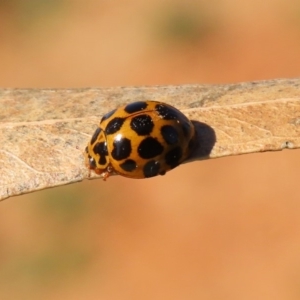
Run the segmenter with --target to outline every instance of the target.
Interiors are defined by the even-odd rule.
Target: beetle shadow
[[[209,158],[211,152],[216,142],[216,135],[214,129],[208,125],[204,123],[197,121],[190,120],[193,124],[195,129],[196,139],[195,147],[190,156],[185,162],[189,162],[197,160],[201,160]]]

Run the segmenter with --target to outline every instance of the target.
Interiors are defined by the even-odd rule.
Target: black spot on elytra
[[[130,125],[131,129],[135,131],[139,136],[149,135],[152,131],[154,126],[153,122],[150,116],[145,114],[141,115],[140,115],[133,117],[130,123]]]
[[[165,156],[165,160],[166,164],[167,164],[172,168],[174,168],[179,165],[179,162],[182,157],[182,151],[180,147],[176,147],[168,152]]]
[[[134,160],[128,159],[126,161],[121,164],[120,163],[120,167],[124,170],[128,172],[131,172],[137,168],[137,164]]]
[[[100,156],[99,161],[98,161],[100,165],[106,165],[107,160],[106,157],[108,154],[107,146],[106,142],[99,142],[101,143],[96,143],[94,147],[93,148],[93,152],[99,155]]]
[[[138,149],[138,153],[142,158],[147,159],[153,158],[159,155],[163,152],[163,146],[158,142],[156,138],[151,137],[147,137],[139,144]]]
[[[173,145],[179,142],[179,135],[177,131],[173,126],[169,125],[165,125],[161,127],[161,133],[164,139],[168,145]]]
[[[94,144],[102,130],[101,129],[99,126],[95,131],[90,142],[92,146]]]
[[[178,120],[182,114],[181,112],[176,109],[172,107],[167,106],[163,104],[157,104],[155,108],[156,110],[163,119],[168,120]]]
[[[113,119],[107,124],[107,125],[105,129],[105,133],[108,135],[113,134],[120,130],[125,120],[126,119],[117,117]]]
[[[137,102],[136,102],[129,104],[124,108],[125,112],[129,113],[130,114],[143,110],[147,107],[148,104],[144,101],[139,101]]]
[[[98,161],[99,164],[105,166],[107,162],[107,160],[105,156],[100,156],[99,160]]]
[[[143,168],[144,176],[147,178],[157,176],[159,174],[160,164],[158,161],[153,160],[146,163]]]
[[[117,109],[115,109],[111,111],[110,112],[105,114],[102,118],[100,122],[101,123],[110,117],[115,113]]]
[[[113,143],[113,149],[111,153],[112,157],[116,160],[120,160],[125,159],[130,156],[130,154],[132,150],[131,146],[131,142],[129,139],[125,138],[120,138],[122,139],[115,139]]]

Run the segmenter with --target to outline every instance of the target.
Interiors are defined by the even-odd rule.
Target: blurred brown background
[[[136,180],[114,177],[105,182],[94,180],[11,198],[0,203],[0,299],[267,299],[300,299],[300,151],[258,154],[185,164],[164,176],[145,180]],[[300,1],[292,0],[218,0],[204,1],[181,0],[122,1],[0,0],[0,87],[87,87],[198,83],[224,83],[300,76]]]

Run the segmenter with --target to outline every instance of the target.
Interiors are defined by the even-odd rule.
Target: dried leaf
[[[275,80],[227,85],[196,85],[112,88],[47,90],[31,89],[0,89],[0,199],[41,189],[81,181],[90,175],[84,164],[83,151],[103,114],[126,103],[141,100],[156,100],[168,103],[178,108],[193,121],[197,129],[198,143],[197,148],[189,161],[255,152],[281,150],[286,148],[295,149],[300,147],[300,79],[282,80]]]

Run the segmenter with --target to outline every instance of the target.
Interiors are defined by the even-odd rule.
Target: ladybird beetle
[[[182,162],[189,157],[195,143],[195,130],[193,125],[190,120],[177,109],[168,104],[155,101],[138,101],[124,106],[114,110],[104,115],[85,150],[86,163],[88,168],[105,179],[111,174],[117,174],[131,178],[147,178],[159,175],[163,175],[168,171],[176,167]]]

